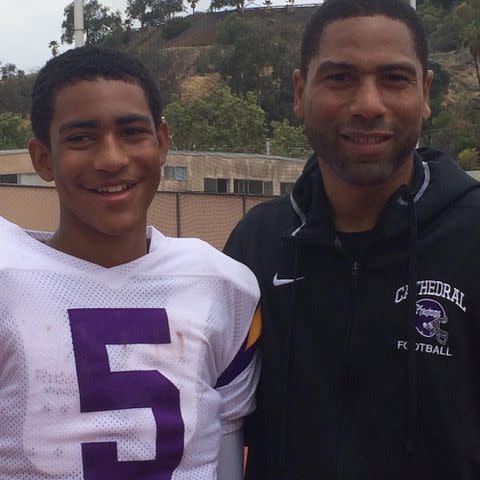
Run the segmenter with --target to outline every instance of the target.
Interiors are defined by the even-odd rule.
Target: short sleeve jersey
[[[258,359],[254,348],[259,335],[258,284],[249,270],[200,240],[167,238],[150,226],[147,233],[151,240],[149,253],[133,262],[111,268],[104,268],[57,251],[46,245],[48,234],[26,231],[2,219],[0,228],[0,479],[22,480],[57,479],[128,480],[215,480],[221,435],[242,428],[242,418],[254,409],[254,391],[258,378]]]

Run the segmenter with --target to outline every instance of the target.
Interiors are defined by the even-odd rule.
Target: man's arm
[[[219,456],[217,471],[217,480],[241,480],[244,478],[243,469],[243,463],[244,459],[243,454],[243,432],[241,429],[224,435],[223,434],[221,442]]]

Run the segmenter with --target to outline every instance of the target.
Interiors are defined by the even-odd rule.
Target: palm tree
[[[51,40],[53,41],[50,41],[48,46],[51,50],[52,56],[57,56],[59,52],[59,47],[60,47],[57,41],[55,40]]]

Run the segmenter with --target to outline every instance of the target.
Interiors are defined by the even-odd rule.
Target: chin
[[[100,234],[105,236],[116,237],[120,237],[131,233],[137,230],[141,226],[136,222],[117,222],[119,223],[111,224],[107,223],[105,224],[92,226],[92,229],[96,230]]]
[[[363,172],[343,172],[342,176],[347,183],[358,186],[378,186],[387,183],[393,176],[395,172],[369,172],[371,173]]]

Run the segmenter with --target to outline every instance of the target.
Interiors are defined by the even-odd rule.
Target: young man
[[[290,196],[258,206],[237,226],[225,250],[251,267],[259,279],[262,293],[263,333],[263,366],[258,397],[258,409],[251,423],[247,478],[257,480],[367,480],[480,479],[480,391],[477,378],[480,361],[480,297],[478,287],[480,228],[480,187],[446,155],[431,149],[415,150],[422,122],[430,116],[429,92],[433,74],[427,70],[427,39],[415,11],[401,0],[326,0],[311,18],[303,37],[300,69],[294,73],[296,115],[303,120],[314,153]]]
[[[161,117],[159,92],[141,63],[123,54],[87,47],[70,51],[49,61],[39,74],[34,87],[31,117],[35,137],[28,145],[33,163],[42,179],[55,181],[60,203],[60,223],[54,235],[26,231],[3,220],[0,226],[0,453],[0,478],[12,480],[41,479],[189,480],[242,479],[242,418],[252,410],[258,368],[254,351],[259,332],[259,314],[254,315],[259,297],[255,278],[249,270],[199,240],[167,238],[146,223],[147,208],[155,195],[168,146],[168,129]]]

